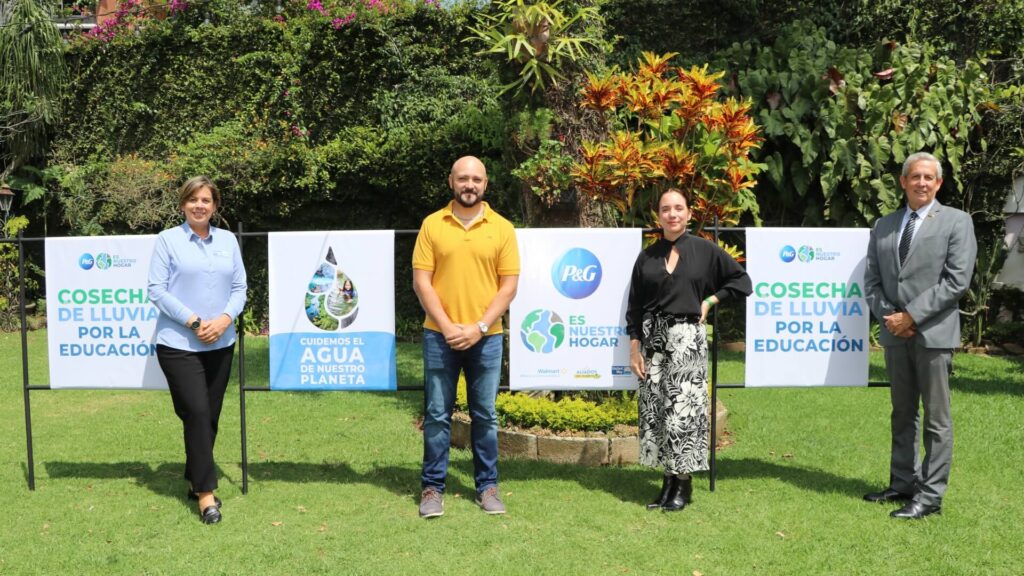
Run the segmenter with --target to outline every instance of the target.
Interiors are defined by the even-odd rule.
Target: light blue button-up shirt
[[[148,296],[160,313],[157,322],[155,343],[186,351],[205,351],[219,349],[233,344],[236,337],[234,322],[230,324],[221,337],[212,344],[203,344],[186,324],[194,313],[204,320],[212,320],[225,313],[233,320],[242,312],[246,299],[246,276],[237,240],[230,231],[210,226],[210,232],[206,239],[199,238],[186,223],[158,234],[148,274]]]

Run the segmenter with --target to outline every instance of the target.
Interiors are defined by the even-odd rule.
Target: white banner
[[[745,386],[864,386],[868,383],[869,310],[864,299],[864,276],[869,235],[869,229],[746,228],[748,269],[755,290],[747,300]]]
[[[353,231],[346,232],[269,233],[269,260],[270,388],[278,390],[396,390],[397,386],[394,307],[394,231]]]
[[[158,310],[148,301],[147,288],[148,269],[156,236],[114,236],[47,238],[45,242],[45,258],[50,388],[166,389],[166,381],[156,359],[154,338]]]
[[[625,310],[632,267],[641,248],[641,231],[637,229],[520,229],[516,231],[522,265],[517,295],[510,308],[510,388],[515,389],[570,390],[593,389],[636,389],[637,381],[629,369],[629,338],[625,331]]]

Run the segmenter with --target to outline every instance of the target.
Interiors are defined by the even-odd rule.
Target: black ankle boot
[[[688,491],[692,496],[692,479],[690,478],[683,480],[677,478],[672,487],[661,509],[665,512],[671,512],[683,510],[688,502],[686,495]]]
[[[691,504],[693,501],[692,497],[693,491],[692,476],[687,478],[684,480],[678,480],[681,486],[681,490],[683,498],[687,504]]]
[[[665,504],[672,489],[677,483],[678,480],[676,476],[672,475],[665,475],[663,478],[663,482],[661,490],[656,500],[646,505],[647,510],[655,510],[660,508]]]

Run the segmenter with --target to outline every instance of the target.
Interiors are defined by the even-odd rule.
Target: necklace
[[[478,219],[479,219],[482,214],[482,210],[474,215],[468,218],[464,218],[458,215],[453,213],[458,220],[462,223],[464,227],[468,227]]]

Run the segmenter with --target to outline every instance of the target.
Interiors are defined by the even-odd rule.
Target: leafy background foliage
[[[602,78],[630,67],[644,51],[679,53],[672,65],[686,69],[712,62],[711,72],[722,71],[723,94],[747,98],[764,143],[752,160],[764,166],[739,224],[754,224],[756,214],[768,225],[868,225],[901,201],[894,175],[904,154],[921,147],[940,153],[950,174],[939,198],[973,213],[985,261],[964,304],[970,314],[991,317],[985,280],[999,259],[1002,199],[1013,175],[1024,169],[1024,1],[822,0],[749,1],[577,0],[550,3],[567,15],[588,14],[556,32],[587,50],[569,51],[537,89],[501,90],[522,78],[521,59],[479,53],[482,27],[528,1],[437,3],[412,0],[299,0],[242,4],[232,0],[213,0],[167,11],[162,20],[133,2],[112,34],[72,40],[64,56],[71,81],[57,119],[42,125],[50,147],[8,178],[23,194],[16,209],[28,218],[27,235],[153,232],[178,219],[172,195],[176,184],[197,173],[210,174],[224,192],[224,225],[258,231],[318,229],[416,228],[421,218],[447,200],[445,177],[451,160],[469,152],[485,158],[491,178],[489,201],[515,221],[535,225],[620,225],[624,217],[609,203],[588,200],[565,168],[581,160],[582,144],[606,138],[606,118],[581,104],[588,71]],[[258,325],[266,319],[262,251],[258,240],[248,240],[246,250],[253,286],[251,319]],[[421,313],[411,293],[399,290],[399,323],[406,335],[414,333]],[[409,242],[399,241],[396,278],[408,278]]]
[[[222,190],[227,224],[253,231],[320,229],[415,229],[424,215],[438,208],[449,195],[445,179],[451,160],[469,152],[493,161],[491,201],[499,210],[516,215],[504,199],[498,134],[496,88],[486,62],[473,57],[471,48],[459,42],[465,31],[467,13],[411,3],[406,11],[375,19],[369,16],[339,30],[302,5],[290,4],[282,19],[247,17],[228,5],[212,6],[217,24],[196,24],[199,14],[150,23],[137,34],[119,34],[109,42],[78,42],[68,52],[75,86],[67,98],[68,117],[53,145],[52,161],[64,168],[57,196],[68,233],[85,234],[159,230],[178,217],[173,198],[175,185],[190,174],[208,174]],[[259,291],[263,252],[257,248],[246,254],[253,276],[255,321],[265,319],[265,295]],[[418,304],[410,294],[399,304],[404,316],[419,316]],[[399,278],[409,277],[405,243],[400,242]],[[127,172],[146,185],[119,186]]]

